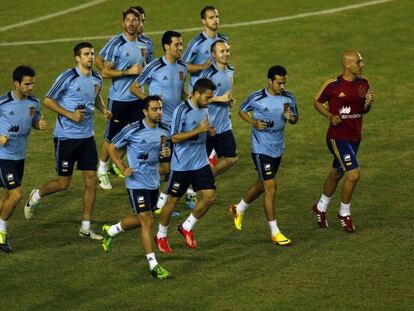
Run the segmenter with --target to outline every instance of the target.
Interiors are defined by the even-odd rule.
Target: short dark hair
[[[164,45],[170,45],[172,42],[172,38],[175,37],[182,37],[180,33],[175,31],[170,31],[172,30],[168,31],[167,31],[163,34],[161,42],[162,44],[163,49],[165,52],[165,48]]]
[[[129,8],[124,10],[122,14],[123,18],[123,20],[125,19],[128,14],[134,14],[136,17],[140,19],[141,17],[140,12],[135,8],[137,7],[131,7]]]
[[[78,44],[73,48],[74,56],[80,56],[80,53],[81,49],[86,48],[93,48],[93,45],[91,43],[87,42],[82,42]]]
[[[274,80],[276,75],[281,76],[285,76],[287,75],[287,71],[284,66],[278,65],[276,65],[269,68],[268,73],[268,79]]]
[[[210,52],[213,52],[217,43],[228,43],[222,39],[220,39],[216,41],[210,46]]]
[[[34,77],[36,73],[35,74],[35,70],[28,66],[22,65],[18,66],[18,68],[17,66],[13,72],[12,78],[13,76],[13,81],[16,81],[20,83],[22,82],[24,76]]]
[[[130,7],[132,8],[139,12],[141,15],[145,15],[145,11],[143,7],[139,6],[132,6],[134,7]]]
[[[205,19],[206,17],[206,12],[211,10],[213,11],[217,9],[213,6],[209,5],[207,6],[206,6],[200,11],[200,15],[201,19]]]
[[[192,92],[192,94],[196,94],[194,93],[198,92],[201,94],[205,93],[208,90],[216,91],[216,85],[210,79],[204,78],[200,78],[202,79],[198,79],[194,85]]]
[[[160,96],[156,95],[150,95],[152,96],[147,96],[144,100],[143,99],[144,109],[148,110],[149,106],[149,104],[152,100],[153,101],[161,102],[162,104],[162,100]]]

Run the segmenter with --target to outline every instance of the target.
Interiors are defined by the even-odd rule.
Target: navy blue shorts
[[[187,190],[190,185],[192,185],[194,191],[216,189],[214,177],[210,166],[207,165],[198,170],[180,171],[171,171],[169,179],[167,189],[167,193],[174,197],[181,197]]]
[[[75,162],[77,163],[77,169],[80,170],[96,171],[98,162],[98,156],[94,137],[90,137],[83,139],[62,139],[54,138],[55,153],[56,161],[56,169],[58,176],[72,176]]]
[[[281,157],[276,158],[261,154],[253,153],[251,155],[260,179],[263,181],[268,180],[275,178],[276,175],[281,162]]]
[[[136,215],[142,212],[151,211],[155,210],[158,199],[158,193],[159,195],[158,189],[153,190],[143,189],[127,189],[129,200],[132,208]]]
[[[339,172],[345,172],[359,167],[356,157],[358,150],[360,142],[350,142],[339,140],[327,139],[327,145],[329,150],[334,157],[332,165],[333,169],[334,168]]]
[[[21,186],[24,170],[24,166],[25,160],[14,160],[0,159],[0,186],[7,190],[11,190],[17,188]]]
[[[119,101],[108,99],[108,109],[112,112],[112,116],[108,123],[105,134],[105,138],[109,143],[114,136],[120,132],[125,126],[136,121],[143,119],[144,115],[142,109],[144,108],[143,101],[138,99],[133,101]]]
[[[206,146],[207,150],[207,154],[210,155],[213,149],[216,151],[218,158],[223,157],[227,157],[232,158],[237,157],[236,144],[235,138],[232,131],[230,130],[219,134],[217,134],[214,136],[207,136],[207,142]]]

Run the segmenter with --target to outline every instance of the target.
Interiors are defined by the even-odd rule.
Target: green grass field
[[[237,104],[233,109],[233,124],[238,143],[239,161],[227,174],[218,177],[217,203],[194,229],[199,246],[196,251],[188,250],[174,229],[189,212],[181,208],[182,216],[170,224],[170,242],[175,251],[170,255],[157,253],[158,261],[174,274],[174,278],[165,282],[150,278],[138,231],[118,236],[114,242],[112,254],[104,254],[98,242],[80,240],[77,236],[81,209],[83,184],[80,173],[76,173],[69,191],[46,197],[32,222],[23,218],[23,204],[31,189],[54,177],[54,159],[51,129],[42,133],[33,131],[28,151],[24,181],[25,198],[16,209],[8,226],[14,253],[9,255],[0,254],[0,310],[281,310],[285,309],[376,310],[412,310],[414,306],[413,241],[413,167],[414,109],[410,98],[414,87],[413,0],[398,0],[330,14],[240,27],[222,27],[221,31],[230,37],[232,49],[232,63],[236,69],[234,95],[240,104],[250,92],[265,86],[267,68],[277,63],[285,65],[289,72],[288,89],[296,94],[301,116],[297,125],[286,127],[286,149],[278,177],[277,216],[279,227],[295,242],[291,248],[280,248],[271,244],[260,198],[246,211],[243,232],[236,232],[227,209],[229,203],[238,201],[256,176],[250,157],[249,129],[237,116]],[[324,81],[340,73],[339,56],[344,49],[358,49],[365,58],[365,73],[377,97],[372,110],[365,118],[363,140],[358,158],[362,169],[362,177],[352,201],[352,211],[357,232],[351,235],[344,232],[336,218],[340,195],[335,196],[328,211],[330,229],[320,230],[316,225],[310,206],[319,198],[331,160],[324,139],[328,122],[313,109],[313,97]],[[199,10],[207,3],[200,1],[137,1],[112,0],[79,11],[0,33],[0,43],[112,35],[121,31],[121,10],[131,5],[143,5],[147,12],[146,32],[199,27]],[[72,49],[77,41],[13,46],[0,45],[1,72],[0,77],[0,94],[12,88],[11,73],[18,64],[32,65],[37,71],[35,93],[42,99],[58,74],[73,64]],[[288,16],[363,3],[359,0],[312,1],[284,0],[263,2],[258,0],[218,1],[212,3],[218,7],[222,25]],[[0,28],[76,6],[87,1],[73,0],[57,1],[45,0],[12,2],[3,0],[1,4]],[[114,191],[98,190],[94,228],[117,221],[131,212],[122,180],[113,180]],[[96,139],[102,141],[105,125],[103,118],[96,113]],[[56,117],[44,108],[46,118],[52,128]],[[160,35],[155,33],[156,54],[161,55]],[[91,40],[98,51],[108,39]],[[182,32],[185,43],[198,33]],[[105,81],[104,98],[110,83]]]

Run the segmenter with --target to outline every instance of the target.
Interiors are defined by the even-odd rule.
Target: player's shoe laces
[[[111,248],[113,237],[109,235],[108,231],[110,227],[110,225],[103,225],[102,229],[103,235],[102,245],[103,249],[105,252],[109,252]]]
[[[34,213],[34,209],[38,206],[39,202],[34,199],[34,193],[39,190],[37,189],[33,189],[31,192],[29,197],[25,205],[24,210],[24,215],[27,220],[29,220],[33,218]]]
[[[186,197],[185,204],[188,209],[194,209],[196,207],[197,201],[197,196],[195,195],[193,195],[189,197],[188,196]]]
[[[313,212],[315,213],[317,222],[320,228],[328,228],[328,224],[326,212],[321,211],[317,208],[317,204],[314,204],[312,208]]]
[[[166,237],[161,238],[157,238],[157,236],[155,236],[154,239],[154,241],[160,251],[164,253],[171,253],[172,251],[171,247],[169,245],[168,238]]]
[[[179,225],[178,228],[178,232],[183,236],[185,240],[186,246],[192,249],[195,249],[197,246],[197,244],[194,238],[192,230],[188,231],[183,228],[182,225]]]
[[[116,176],[120,178],[125,178],[125,177],[122,173],[120,169],[115,165],[113,164],[108,171],[108,173],[109,173]]]
[[[243,214],[239,213],[237,213],[237,208],[235,204],[231,204],[229,208],[229,210],[232,215],[234,219],[234,224],[237,230],[242,230],[242,226]]]
[[[99,173],[98,171],[98,175],[99,185],[102,189],[107,190],[111,190],[112,188],[112,186],[109,180],[108,173]]]
[[[102,240],[103,238],[103,236],[95,233],[92,229],[86,230],[87,231],[80,229],[79,232],[79,237],[84,238],[88,238],[94,240]]]
[[[291,245],[292,241],[285,236],[280,232],[273,236],[272,237],[272,242],[277,244],[281,246],[286,246]]]
[[[12,250],[8,241],[7,234],[6,232],[0,231],[0,249],[5,252],[8,253],[10,253]]]
[[[150,271],[150,273],[152,276],[152,277],[160,279],[166,279],[170,277],[172,275],[167,270],[163,268],[158,264]]]
[[[341,224],[345,231],[350,232],[348,233],[353,233],[355,232],[355,228],[353,224],[352,225],[352,220],[351,215],[343,216],[342,216],[338,214],[338,219],[340,220]]]

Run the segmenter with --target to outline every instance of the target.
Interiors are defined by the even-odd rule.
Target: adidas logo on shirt
[[[341,92],[338,97],[346,97],[346,95],[342,92]]]
[[[9,115],[15,115],[14,112],[15,111],[11,111],[10,110]]]
[[[221,83],[219,82],[217,85],[217,87],[221,87]]]
[[[269,112],[269,110],[266,106],[263,111],[265,112]]]
[[[163,80],[168,80],[168,77],[166,76],[164,76]]]

